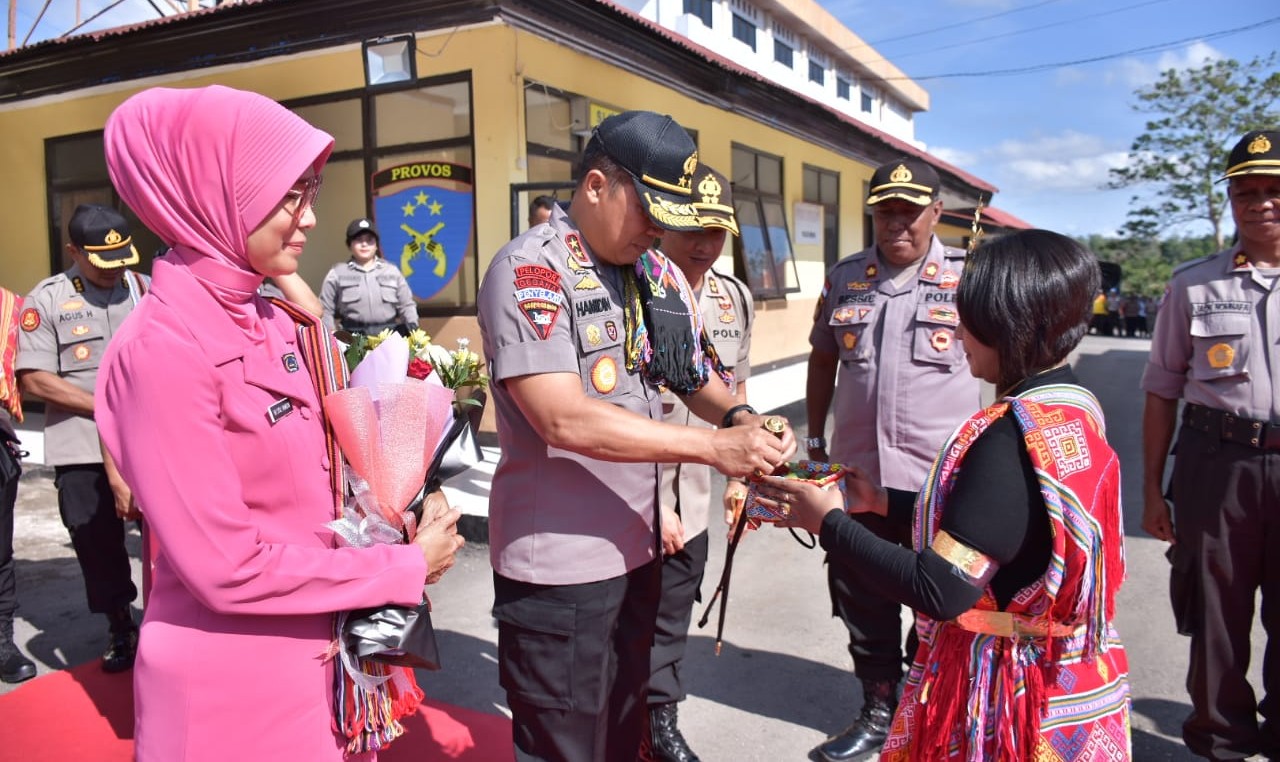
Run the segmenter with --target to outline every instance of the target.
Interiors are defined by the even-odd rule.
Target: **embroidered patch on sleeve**
[[[515,267],[515,297],[521,310],[541,339],[547,339],[559,316],[564,302],[559,273],[549,268],[539,265],[524,265]]]

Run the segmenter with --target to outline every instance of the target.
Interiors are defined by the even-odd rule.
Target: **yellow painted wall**
[[[670,114],[698,133],[701,159],[728,173],[731,168],[731,142],[784,157],[784,206],[790,225],[793,205],[802,198],[802,166],[808,164],[840,174],[842,256],[860,249],[863,238],[862,188],[873,168],[804,142],[779,130],[699,102],[672,89],[550,41],[498,24],[418,35],[420,78],[471,71],[478,258],[480,273],[509,236],[509,185],[528,179],[524,168],[523,87],[528,79],[625,109],[648,109]],[[7,246],[0,253],[0,283],[23,293],[48,274],[48,234],[44,139],[100,129],[113,108],[133,93],[150,85],[197,86],[215,83],[255,90],[280,101],[358,88],[364,83],[360,47],[355,45],[244,66],[224,67],[0,107],[0,166],[4,168],[7,201],[0,208],[0,228],[6,231]],[[760,307],[752,362],[759,364],[807,353],[808,326],[824,274],[821,249],[813,244],[794,247],[801,292]],[[474,317],[424,319],[424,327],[444,343],[464,335],[480,346]],[[331,263],[345,258],[346,251],[329,245],[317,253],[309,248],[302,273],[316,288]],[[322,195],[319,209],[326,238],[338,238],[350,215],[335,210],[329,220]]]

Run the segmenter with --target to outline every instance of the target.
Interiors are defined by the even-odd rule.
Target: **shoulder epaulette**
[[[1214,260],[1220,255],[1226,255],[1230,250],[1224,250],[1224,251],[1199,257],[1180,263],[1173,268],[1171,275],[1175,275],[1183,271]]]

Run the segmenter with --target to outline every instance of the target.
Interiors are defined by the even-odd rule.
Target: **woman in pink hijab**
[[[136,760],[342,760],[346,740],[334,732],[334,661],[325,659],[336,612],[386,604],[420,604],[426,579],[444,573],[461,545],[453,509],[421,528],[412,544],[340,549],[326,523],[333,519],[341,465],[326,437],[320,401],[324,368],[299,337],[319,319],[269,302],[255,294],[264,277],[294,274],[315,217],[312,205],[334,140],[276,103],[257,94],[215,86],[198,89],[149,89],[120,104],[105,125],[105,148],[111,180],[131,210],[173,250],[154,264],[152,289],[109,345],[97,385],[97,421],[103,441],[136,495],[160,549],[142,629],[134,675]]]

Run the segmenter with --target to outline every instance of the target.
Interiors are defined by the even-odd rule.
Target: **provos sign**
[[[374,211],[384,254],[390,262],[397,264],[417,299],[426,300],[436,295],[451,282],[471,251],[474,197],[471,167],[442,162],[412,162],[383,169],[372,176],[371,187],[374,199]]]

